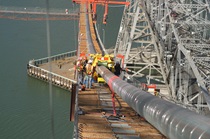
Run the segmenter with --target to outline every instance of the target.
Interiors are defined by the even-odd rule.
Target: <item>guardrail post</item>
[[[77,88],[78,84],[77,83],[73,83],[72,86],[72,90],[71,95],[72,93],[71,97],[71,101],[70,104],[71,102],[70,106],[71,104],[70,109],[70,121],[74,121],[75,109],[76,100],[75,102],[76,98]]]
[[[73,137],[74,139],[78,139],[78,99],[77,101],[78,95],[78,85],[77,83],[73,83],[72,86],[72,93],[71,100],[70,115],[70,121],[73,121],[74,123],[74,132]]]

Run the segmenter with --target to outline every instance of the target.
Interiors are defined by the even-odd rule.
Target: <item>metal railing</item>
[[[76,81],[65,77],[52,72],[38,67],[41,64],[48,63],[50,58],[51,61],[59,60],[60,59],[64,59],[64,58],[76,56],[76,51],[72,51],[70,52],[64,53],[50,57],[48,57],[36,60],[30,60],[28,64],[27,65],[27,69],[28,75],[29,75],[47,82],[51,81],[52,83],[53,84],[60,87],[68,90],[71,89],[72,85],[72,83],[76,83]]]
[[[75,50],[76,51],[72,51],[64,53],[63,53],[49,57],[47,57],[35,60],[30,60],[29,63],[30,65],[30,63],[35,65],[36,66],[40,65],[41,64],[47,63],[50,61],[48,60],[53,61],[63,59],[70,57],[76,56],[77,55],[77,51]]]

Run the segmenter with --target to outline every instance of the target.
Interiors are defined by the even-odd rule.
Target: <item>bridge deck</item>
[[[114,99],[115,104],[116,108],[117,114],[120,114],[117,117],[113,116],[113,107],[112,94],[109,89],[108,86],[104,85],[94,84],[93,88],[83,91],[79,91],[78,99],[79,107],[81,109],[81,113],[78,117],[78,121],[79,137],[82,139],[91,139],[95,138],[99,139],[110,138],[108,139],[115,138],[120,138],[133,139],[137,138],[146,139],[164,139],[165,137],[144,119],[140,116],[130,107],[120,97],[116,95]],[[68,78],[74,79],[74,74],[72,67],[73,62],[77,57],[73,57],[70,59],[63,59],[58,61],[52,61],[52,71],[58,74]],[[79,52],[83,52],[87,53],[88,51],[86,42],[85,23],[85,12],[81,11],[80,17],[79,48]],[[42,68],[47,69],[49,63],[45,64],[38,65]],[[92,27],[91,32],[93,39],[95,36],[94,29]],[[97,43],[95,42],[93,43],[96,44],[96,51],[99,52],[101,51],[97,51],[99,47]],[[81,10],[84,10],[84,5],[81,5]]]
[[[79,92],[78,102],[80,107],[84,113],[84,115],[79,115],[78,127],[79,129],[79,135],[82,139],[86,139],[90,138],[91,139],[96,138],[100,139],[107,138],[132,138],[151,139],[149,138],[161,139],[166,138],[160,133],[152,126],[141,117],[137,115],[135,111],[131,108],[120,98],[117,95],[114,100],[116,107],[117,112],[122,116],[118,117],[112,117],[113,110],[112,105],[112,95],[108,87],[109,86],[101,86],[97,85],[91,89],[84,91]],[[85,9],[83,4],[81,4],[80,13],[80,40],[79,51],[87,53],[88,52],[86,43],[85,25],[85,13],[84,9]],[[99,46],[97,42],[93,25],[91,16],[89,13],[90,28],[92,37],[96,52],[101,53]]]
[[[79,92],[79,96],[78,100],[79,102],[79,106],[85,114],[83,115],[79,115],[79,125],[78,123],[79,130],[79,134],[82,139],[91,139],[96,138],[100,139],[109,138],[116,138],[120,137],[128,139],[128,138],[155,139],[164,139],[165,137],[160,133],[143,118],[140,116],[120,98],[117,95],[115,98],[116,109],[120,116],[114,117],[112,115],[112,106],[111,93],[106,86],[97,86],[93,89]]]
[[[86,5],[82,4],[80,6],[80,13],[79,28],[79,48],[78,46],[79,53],[83,53],[88,54],[89,52],[87,45],[86,32],[86,24],[85,17],[87,13],[86,14],[85,6]],[[89,14],[90,28],[92,39],[94,45],[97,53],[101,53],[101,51],[98,43],[96,37],[94,29],[93,22],[91,16],[91,14]]]

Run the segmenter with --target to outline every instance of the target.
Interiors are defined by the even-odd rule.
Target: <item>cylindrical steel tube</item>
[[[123,100],[139,114],[144,117],[147,121],[155,127],[163,134],[167,137],[171,139],[210,139],[210,118],[200,115],[187,109],[181,107],[175,104],[159,98],[148,93],[122,80],[107,69],[103,65],[97,68],[98,73],[104,78],[106,82],[109,86],[111,90],[118,94]]]
[[[89,51],[89,53],[93,54],[97,53],[96,52],[92,39],[90,28],[89,18],[89,14],[87,11],[86,16],[86,30],[87,44]]]

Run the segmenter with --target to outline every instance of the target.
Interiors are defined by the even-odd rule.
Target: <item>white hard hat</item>
[[[88,63],[92,63],[94,61],[90,60],[89,59]]]
[[[112,64],[108,64],[108,67],[112,67]]]

